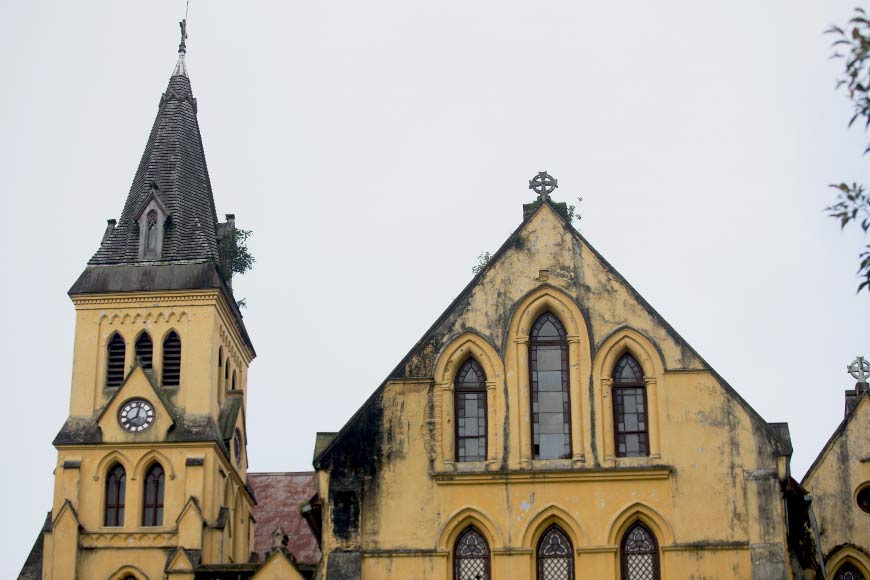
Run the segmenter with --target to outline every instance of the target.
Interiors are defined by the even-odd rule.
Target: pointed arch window
[[[164,340],[163,345],[163,356],[162,385],[165,387],[179,386],[180,382],[181,354],[181,342],[178,335],[175,331],[171,331]]]
[[[104,526],[122,527],[124,525],[125,497],[126,476],[124,468],[119,464],[115,464],[109,469],[106,480],[106,494],[104,520]]]
[[[460,535],[454,550],[454,580],[490,580],[490,551],[486,540],[475,527],[471,526]]]
[[[158,214],[156,210],[152,209],[147,213],[146,220],[146,228],[145,247],[144,251],[146,256],[149,257],[155,256],[158,252],[158,236],[159,238]]]
[[[847,562],[838,569],[834,580],[866,580],[865,576],[860,572],[856,566],[849,562]]]
[[[163,526],[165,481],[165,474],[163,468],[159,463],[155,463],[149,469],[145,478],[145,486],[143,502],[143,526]]]
[[[530,359],[529,364],[531,389],[532,434],[533,454],[535,459],[544,459],[567,458],[571,456],[571,419],[570,415],[568,353],[566,332],[561,322],[551,313],[545,313],[534,322],[530,336]]]
[[[143,369],[149,370],[152,368],[153,356],[153,343],[150,335],[146,332],[142,332],[137,339],[135,346],[136,355],[141,362],[140,363]]]
[[[617,457],[640,457],[649,455],[649,445],[647,399],[643,370],[632,354],[625,353],[619,360],[614,368],[613,382],[614,433]]]
[[[537,550],[537,580],[574,580],[574,561],[572,544],[567,536],[555,523],[547,529],[540,539]]]
[[[486,377],[484,371],[475,359],[469,358],[460,368],[456,376],[454,397],[455,411],[455,419],[456,461],[485,461],[487,457],[487,398]]]
[[[623,537],[620,552],[621,567],[623,580],[660,580],[660,576],[658,546],[654,536],[646,526],[638,522],[629,528]]]
[[[124,380],[126,347],[125,342],[119,333],[115,333],[108,342],[107,349],[107,369],[106,386],[112,388],[120,386]]]

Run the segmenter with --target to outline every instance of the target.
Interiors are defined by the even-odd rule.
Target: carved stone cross
[[[545,171],[540,171],[533,179],[529,181],[529,188],[536,192],[542,202],[550,199],[550,195],[558,186],[558,181]]]
[[[867,379],[870,378],[870,361],[865,360],[863,356],[858,356],[847,368],[848,372],[861,384],[867,385]]]

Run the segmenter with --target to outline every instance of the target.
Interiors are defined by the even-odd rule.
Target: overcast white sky
[[[188,64],[219,214],[235,212],[240,227],[254,230],[255,270],[236,281],[237,297],[247,299],[246,322],[259,355],[250,370],[248,426],[253,471],[309,470],[315,430],[338,430],[469,280],[479,252],[495,250],[521,220],[521,204],[533,199],[526,180],[545,168],[560,180],[556,199],[583,197],[581,232],[768,421],[789,421],[795,448],[792,470],[799,479],[843,416],[843,390],[853,385],[844,368],[857,354],[870,355],[870,294],[855,295],[857,256],[864,239],[824,216],[832,180],[866,180],[865,132],[846,129],[851,105],[833,87],[841,63],[828,61],[830,38],[821,34],[829,24],[846,22],[856,1],[607,2],[343,0],[288,2],[192,0],[189,19]],[[7,396],[0,431],[9,463],[0,487],[5,520],[15,522],[0,544],[0,577],[16,576],[51,504],[55,452],[50,443],[67,415],[75,313],[65,293],[97,247],[107,218],[119,215],[176,56],[182,0],[0,1],[0,189],[3,205],[2,297],[5,327],[0,354]]]

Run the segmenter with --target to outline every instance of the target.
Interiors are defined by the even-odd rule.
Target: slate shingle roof
[[[301,565],[316,565],[320,560],[321,552],[311,529],[300,513],[300,504],[311,499],[316,493],[314,472],[290,472],[288,473],[248,473],[247,480],[249,486],[253,488],[258,502],[253,509],[253,515],[256,521],[254,545],[254,551],[263,559],[265,552],[273,547],[272,534],[278,526],[282,527],[289,540],[287,549]]]
[[[130,264],[138,261],[139,227],[137,221],[154,183],[157,187],[156,195],[169,212],[169,221],[165,230],[160,262],[217,260],[217,216],[197,118],[197,105],[192,93],[190,81],[183,71],[177,68],[161,98],[158,112],[119,221],[90,261],[88,265]]]

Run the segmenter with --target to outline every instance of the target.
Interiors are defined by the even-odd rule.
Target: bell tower
[[[182,21],[178,60],[159,103],[157,114],[119,219],[109,220],[100,246],[68,293],[77,312],[69,416],[53,442],[58,452],[52,509],[43,536],[42,578],[57,580],[96,578],[193,580],[197,567],[238,565],[249,562],[253,535],[253,495],[246,483],[247,460],[245,418],[248,366],[256,355],[231,290],[231,259],[236,239],[234,215],[218,220],[197,117],[197,108],[186,66],[186,22]]]

